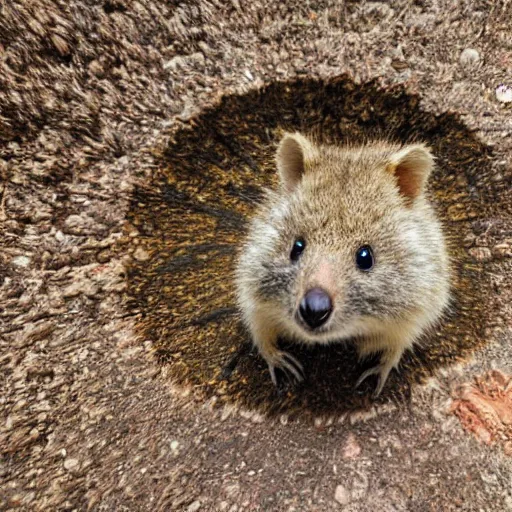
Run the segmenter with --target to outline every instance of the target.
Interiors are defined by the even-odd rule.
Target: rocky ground
[[[512,510],[511,410],[512,328],[510,321],[510,237],[476,247],[475,256],[492,266],[499,313],[487,331],[488,343],[471,361],[446,369],[422,388],[415,388],[407,406],[384,405],[361,415],[291,419],[285,414],[271,420],[250,409],[218,405],[195,388],[174,386],[169,367],[156,364],[148,341],[141,338],[126,300],[126,269],[133,257],[133,233],[124,227],[132,193],[159,163],[154,148],[165,146],[169,128],[228,94],[245,91],[278,80],[348,74],[358,83],[376,79],[385,87],[399,84],[420,95],[422,108],[437,113],[454,111],[493,152],[491,164],[499,181],[512,175],[512,107],[495,96],[499,84],[512,85],[512,7],[508,1],[274,2],[166,2],[119,0],[98,1],[16,0],[0,5],[0,223],[0,361],[2,372],[0,443],[0,510],[308,510]],[[511,211],[504,208],[497,221],[512,233]]]

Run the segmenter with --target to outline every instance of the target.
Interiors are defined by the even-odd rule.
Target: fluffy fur
[[[274,383],[276,367],[289,371],[298,379],[302,379],[302,366],[294,357],[278,349],[277,340],[282,337],[309,344],[354,339],[361,357],[382,351],[380,363],[360,376],[358,384],[372,374],[378,374],[377,395],[381,392],[391,370],[397,366],[405,350],[410,349],[424,331],[436,323],[449,301],[450,269],[441,227],[424,193],[425,185],[433,166],[433,157],[425,146],[418,144],[403,147],[377,141],[360,147],[319,146],[300,134],[285,134],[277,153],[277,165],[281,186],[279,190],[268,192],[251,224],[246,242],[241,252],[236,273],[239,306],[254,343],[267,363]],[[313,287],[323,288],[333,300],[333,310],[326,324],[313,331],[302,323],[297,312],[302,296]],[[356,249],[366,244],[372,246],[375,262],[370,272],[362,272],[355,264]],[[306,249],[297,262],[290,261],[290,250],[298,236],[306,240]]]

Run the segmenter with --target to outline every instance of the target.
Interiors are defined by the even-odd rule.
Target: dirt
[[[511,105],[496,99],[496,87],[512,83],[512,7],[509,2],[250,2],[156,2],[120,0],[77,2],[26,0],[1,4],[0,55],[0,220],[2,228],[0,260],[0,364],[2,368],[0,498],[1,510],[334,510],[512,510],[512,459],[507,454],[509,401],[506,384],[512,375],[511,274],[511,213],[512,140]],[[454,176],[484,177],[481,183],[460,183],[477,218],[463,220],[463,252],[486,277],[481,296],[482,312],[464,358],[449,358],[431,367],[436,373],[421,386],[413,379],[405,402],[386,401],[346,414],[339,409],[280,409],[272,418],[250,400],[238,401],[228,388],[226,400],[205,388],[203,372],[182,380],[176,366],[158,361],[133,294],[132,268],[151,268],[151,255],[143,246],[155,240],[148,223],[133,227],[134,211],[145,207],[139,191],[152,190],[155,176],[172,162],[173,133],[195,127],[188,121],[218,108],[219,102],[280,82],[297,83],[302,80],[332,80],[342,74],[363,90],[371,80],[386,92],[398,86],[419,101],[416,109],[434,117],[439,126],[454,114],[479,163]],[[488,445],[468,425],[482,425],[498,442]],[[261,375],[260,387],[266,386],[264,369],[254,358],[249,376]],[[489,421],[488,389],[500,422]],[[480,59],[460,57],[467,48],[476,48]],[[478,285],[471,299],[479,302]],[[190,328],[191,337],[203,330]]]

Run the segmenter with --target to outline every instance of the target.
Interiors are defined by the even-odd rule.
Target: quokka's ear
[[[279,177],[282,185],[288,192],[292,192],[296,187],[311,164],[318,157],[318,151],[314,144],[301,134],[297,133],[286,133],[283,137],[277,150],[276,158]]]
[[[387,171],[396,177],[398,187],[400,192],[406,199],[410,203],[423,194],[427,182],[430,174],[434,166],[434,158],[429,149],[424,144],[417,144],[407,146],[392,155],[387,166]]]

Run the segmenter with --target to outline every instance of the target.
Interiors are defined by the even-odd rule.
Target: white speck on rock
[[[26,267],[30,264],[31,258],[27,256],[18,256],[14,258],[13,257],[12,264],[19,267]]]
[[[497,100],[503,103],[511,103],[512,101],[512,86],[500,85],[496,90],[496,96]]]
[[[198,500],[196,500],[189,505],[187,509],[187,512],[196,512],[200,509],[201,505],[201,502]]]
[[[461,54],[459,60],[460,65],[466,68],[473,68],[477,66],[480,61],[480,55],[478,51],[472,48],[466,48]]]
[[[254,413],[251,419],[253,423],[259,424],[263,423],[265,418],[264,417],[263,415],[258,413]]]
[[[335,493],[334,498],[339,504],[343,505],[347,505],[350,501],[350,494],[348,490],[342,485],[338,485],[335,490]]]
[[[78,459],[73,458],[69,458],[64,461],[64,468],[68,471],[73,472],[78,470],[79,468],[79,463]]]
[[[139,261],[145,261],[149,260],[150,256],[150,254],[145,250],[141,247],[139,247],[134,251],[133,256],[134,258]]]
[[[9,415],[5,423],[5,429],[7,430],[11,430],[14,423],[12,415]]]

